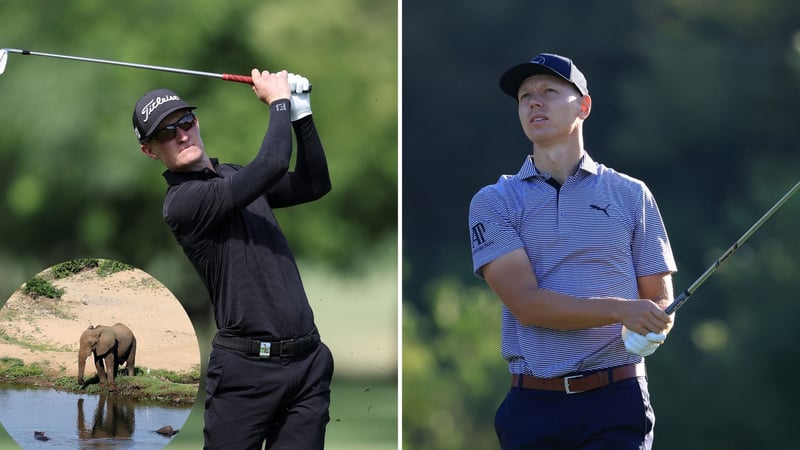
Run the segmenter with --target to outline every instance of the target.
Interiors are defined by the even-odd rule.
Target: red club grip
[[[253,85],[252,77],[248,76],[229,74],[222,74],[222,79],[226,81],[231,81],[243,83]],[[307,92],[311,92],[312,87],[310,84]]]
[[[252,79],[252,77],[248,76],[229,74],[222,74],[222,79],[226,81],[231,81],[243,83],[248,84],[253,84]]]

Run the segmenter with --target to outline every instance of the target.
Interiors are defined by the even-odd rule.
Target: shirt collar
[[[184,182],[195,180],[205,180],[220,176],[218,173],[208,168],[205,168],[201,171],[196,171],[182,172],[167,170],[162,173],[169,186],[176,186]],[[219,163],[217,158],[209,158],[214,168],[217,169]]]
[[[539,178],[545,180],[550,178],[550,173],[540,171],[534,166],[532,155],[527,155],[521,168],[517,175],[517,177],[523,180],[531,178]],[[579,163],[578,171],[581,170],[593,175],[597,175],[597,165],[587,152],[584,151],[583,155]]]

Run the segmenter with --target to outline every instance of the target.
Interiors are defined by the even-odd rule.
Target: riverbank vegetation
[[[173,404],[192,405],[196,399],[200,380],[200,371],[199,367],[188,372],[180,373],[163,370],[153,370],[137,367],[135,376],[124,376],[121,371],[115,379],[117,387],[116,394],[138,400],[152,401]],[[49,371],[38,364],[25,364],[21,359],[13,358],[0,358],[0,382],[8,384],[26,386],[45,389],[49,388],[61,391],[92,394],[107,392],[99,383],[97,375],[87,379],[84,386],[78,383],[75,377]]]

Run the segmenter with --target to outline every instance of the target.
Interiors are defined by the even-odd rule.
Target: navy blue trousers
[[[650,402],[646,378],[640,377],[621,381],[595,390],[574,394],[537,390],[527,390],[512,387],[495,415],[495,428],[503,450],[649,450],[652,446],[655,417]]]
[[[315,350],[297,357],[264,359],[238,351],[214,346],[211,352],[206,380],[205,425],[204,430],[205,450],[241,450],[262,449],[266,441],[266,449],[298,449],[323,450],[326,426],[329,421],[330,385],[333,373],[333,360],[331,352],[325,344],[321,343]]]

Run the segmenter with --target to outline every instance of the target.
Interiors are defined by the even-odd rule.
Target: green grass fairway
[[[332,392],[331,421],[327,429],[326,450],[382,450],[397,449],[397,386],[394,379],[365,381],[339,380],[335,378]]]

